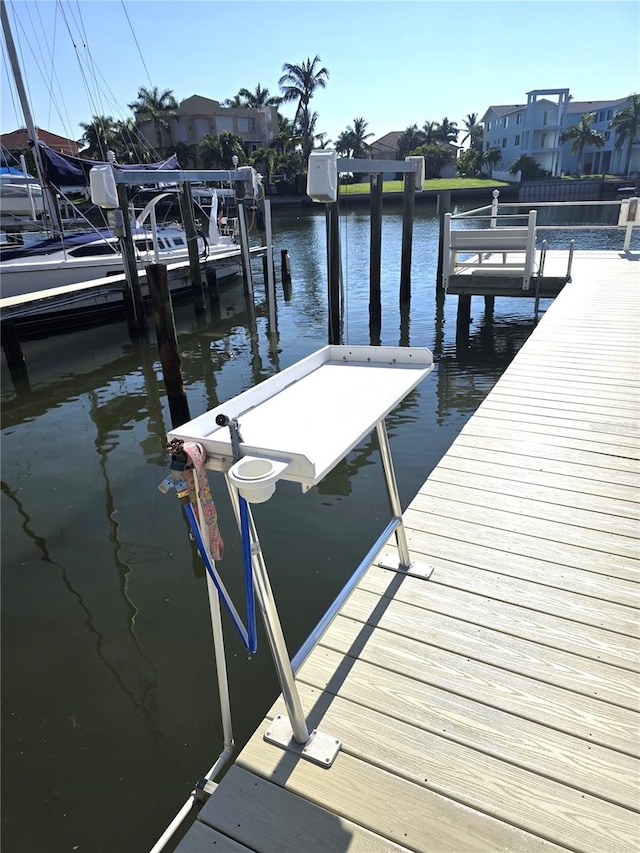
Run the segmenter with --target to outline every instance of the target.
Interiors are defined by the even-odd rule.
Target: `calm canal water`
[[[2,842],[4,853],[132,853],[149,849],[220,751],[222,742],[205,580],[175,496],[156,489],[169,470],[164,438],[170,424],[155,342],[130,342],[123,322],[24,344],[32,391],[18,398],[2,363]],[[455,353],[455,298],[437,310],[435,296],[437,221],[434,207],[421,205],[416,211],[411,312],[404,320],[398,309],[401,210],[384,210],[382,344],[424,346],[433,350],[437,368],[387,420],[402,505],[407,505],[534,327],[529,300],[496,300],[494,320],[485,319],[482,299],[474,302],[470,342],[464,353]],[[389,514],[376,444],[368,438],[317,487],[304,496],[294,484],[280,483],[272,500],[254,510],[290,653],[294,654],[387,522]],[[288,302],[278,292],[278,347],[270,346],[262,286],[258,283],[256,312],[247,310],[239,284],[224,289],[220,315],[199,328],[190,305],[178,305],[176,315],[190,410],[194,417],[302,358],[326,343],[325,225],[323,211],[275,213],[276,250],[290,250],[294,293]],[[257,655],[250,659],[228,623],[226,627],[235,737],[242,746],[279,692],[263,634]],[[353,209],[342,218],[346,344],[368,344],[368,212]],[[212,478],[226,550],[220,568],[233,593],[240,594],[241,558],[239,540],[222,480]]]

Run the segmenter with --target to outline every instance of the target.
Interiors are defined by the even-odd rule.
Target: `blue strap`
[[[199,552],[206,569],[218,592],[245,646],[250,653],[255,653],[257,649],[257,640],[255,606],[252,569],[250,540],[249,536],[242,535],[245,573],[245,598],[247,614],[248,630],[244,625],[237,612],[220,576],[211,562],[203,542],[198,521],[191,503],[184,503],[184,509]],[[246,524],[246,531],[249,532],[249,521],[246,501],[240,497],[240,510],[241,524]],[[249,580],[247,580],[247,565],[249,569]]]

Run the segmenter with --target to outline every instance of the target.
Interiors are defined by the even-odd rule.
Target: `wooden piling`
[[[400,289],[400,305],[408,305],[411,298],[411,274],[412,240],[415,205],[415,183],[416,177],[415,172],[407,172],[404,176],[402,244]]]
[[[205,273],[209,296],[211,301],[219,301],[220,296],[216,270],[212,267],[207,269]]]
[[[185,181],[180,186],[179,201],[183,224],[185,229],[188,251],[193,304],[197,316],[205,313],[205,305],[198,247],[198,239],[195,222],[191,187],[189,183]]]
[[[151,264],[146,269],[149,294],[159,353],[168,400],[172,427],[175,428],[191,419],[182,375],[175,323],[168,281],[166,264]]]
[[[370,175],[370,281],[369,314],[370,338],[371,345],[379,345],[381,330],[381,252],[382,230],[382,205],[383,175],[379,173]]]
[[[327,246],[328,294],[328,343],[332,345],[339,345],[341,341],[340,292],[340,254],[339,231],[339,217],[338,202],[326,204]]]
[[[281,249],[281,277],[283,290],[285,301],[289,301],[291,299],[292,291],[292,282],[291,275],[290,260],[287,249]]]
[[[142,293],[137,269],[137,265],[128,206],[128,193],[125,184],[117,184],[117,194],[120,207],[121,220],[115,230],[122,232],[119,240],[125,274],[130,295],[124,299],[129,331],[132,337],[147,331],[148,326],[145,314]]]
[[[2,346],[13,385],[17,396],[21,396],[31,391],[29,379],[25,360],[16,328],[13,320],[3,320],[0,324],[0,333]]]
[[[471,318],[471,294],[460,294],[458,297],[458,302],[456,326],[456,345],[464,345],[468,341]]]
[[[443,191],[437,195],[437,210],[439,222],[439,233],[438,256],[436,283],[436,292],[443,290],[443,266],[444,244],[444,215],[451,212],[451,191]]]

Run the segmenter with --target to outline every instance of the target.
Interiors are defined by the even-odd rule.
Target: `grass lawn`
[[[434,179],[426,180],[423,185],[423,190],[432,190],[439,191],[443,190],[482,187],[496,187],[508,185],[504,182],[487,179],[459,178],[453,178],[449,179]],[[364,183],[340,185],[340,194],[368,194],[370,187],[369,182]],[[403,181],[385,181],[383,185],[383,192],[403,192]]]

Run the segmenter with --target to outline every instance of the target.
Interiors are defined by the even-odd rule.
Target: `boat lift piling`
[[[382,203],[377,201],[377,195],[382,193],[382,174],[389,169],[389,161],[369,159],[337,158],[335,150],[323,149],[312,152],[309,158],[307,186],[307,194],[314,202],[325,203],[327,224],[328,310],[328,339],[330,344],[341,344],[340,276],[341,272],[338,218],[339,174],[357,172],[377,177],[372,182],[371,208],[372,214],[370,260],[370,334],[372,343],[378,338],[381,322],[380,287],[380,262],[381,254],[376,247],[381,239],[378,234]],[[415,207],[415,192],[422,190],[424,179],[424,157],[410,156],[403,161],[393,161],[393,171],[405,173],[400,293],[400,306],[408,309],[411,293],[411,270],[412,238]]]

